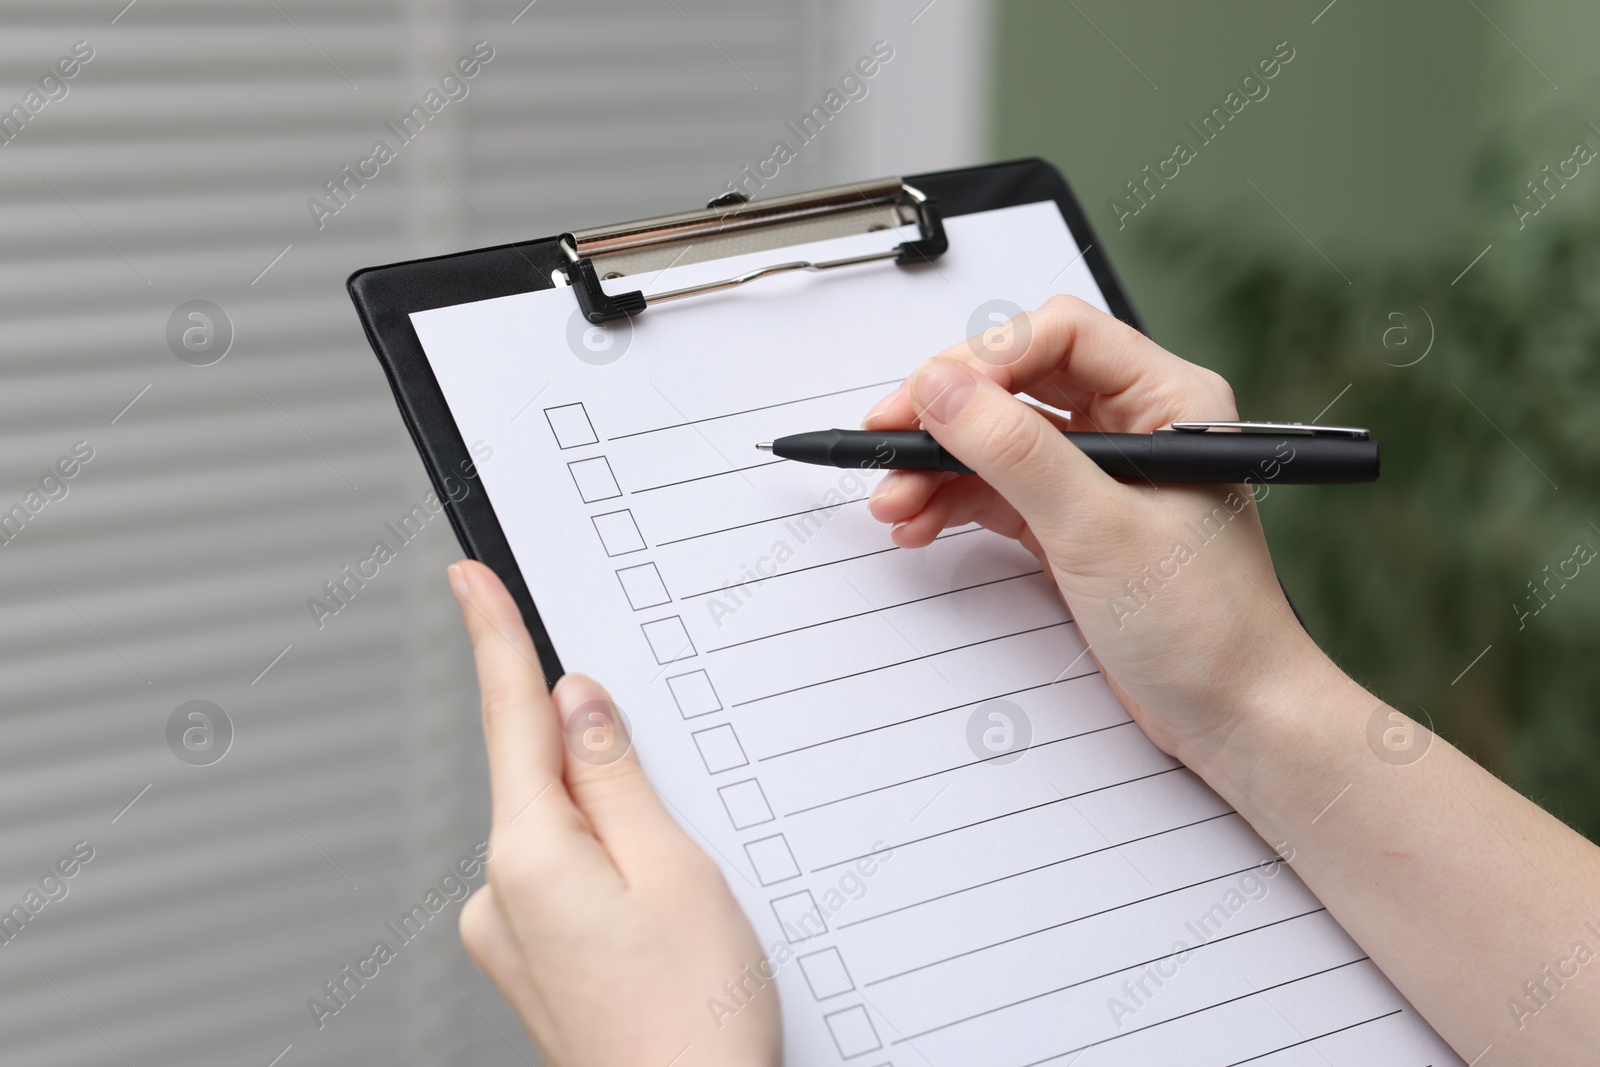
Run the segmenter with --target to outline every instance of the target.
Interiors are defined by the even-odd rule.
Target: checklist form
[[[880,472],[794,465],[753,449],[755,442],[828,426],[850,427],[922,360],[965,338],[973,309],[998,299],[1031,309],[1061,291],[1107,306],[1056,206],[1049,202],[949,217],[950,251],[930,265],[785,275],[598,326],[620,358],[598,362],[570,346],[576,301],[564,287],[414,313],[411,319],[464,440],[493,446],[480,477],[562,665],[603,681],[625,716],[647,772],[678,820],[719,863],[778,973],[789,1064],[879,1067],[1044,1067],[1181,1064],[1197,1067],[1444,1067],[1461,1063],[1264,841],[1196,776],[1148,742],[1115,699],[1047,574],[1022,546],[974,526],[948,529],[924,550],[896,549],[865,506]],[[770,263],[769,252],[672,267],[647,280],[653,290],[690,286]],[[888,247],[897,233],[856,234],[783,251],[790,258],[832,259]],[[709,1013],[727,993],[704,990]]]

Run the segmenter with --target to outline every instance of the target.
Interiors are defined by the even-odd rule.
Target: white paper
[[[996,298],[1030,309],[1058,291],[1106,304],[1054,205],[1041,203],[948,219],[951,250],[934,265],[906,270],[886,263],[767,279],[741,289],[657,306],[607,331],[583,324],[569,289],[530,293],[419,313],[411,317],[465,441],[481,454],[480,475],[564,667],[601,678],[630,720],[647,771],[682,823],[717,859],[778,968],[789,1064],[935,1065],[1148,1064],[1374,1067],[1460,1064],[1298,880],[1221,798],[1141,736],[1097,673],[1056,592],[1022,548],[976,527],[950,531],[924,551],[896,550],[862,503],[877,475],[778,462],[752,445],[791,432],[857,424],[865,410],[923,359],[969,335],[974,308]],[[610,286],[668,290],[790,258],[830,258],[890,246],[897,234],[876,233],[681,267]],[[726,989],[705,989],[706,1011],[738,1006]]]

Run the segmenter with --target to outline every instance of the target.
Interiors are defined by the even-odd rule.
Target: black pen
[[[1150,434],[1063,431],[1063,435],[1112,477],[1162,484],[1230,484],[1246,482],[1273,482],[1279,484],[1345,484],[1377,481],[1379,473],[1379,446],[1366,429],[1287,423],[1227,422],[1183,422]],[[963,474],[974,473],[923,431],[870,431],[833,429],[791,435],[755,445],[781,458],[841,468],[942,471]]]

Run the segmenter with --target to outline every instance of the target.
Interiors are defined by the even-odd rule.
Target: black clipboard
[[[410,321],[410,313],[555,287],[564,276],[592,322],[644,312],[645,300],[604,294],[590,256],[574,256],[581,239],[602,231],[579,232],[360,270],[349,277],[347,288],[436,493],[467,556],[487,564],[501,577],[521,610],[551,686],[564,672],[486,492],[468,492],[455,501],[451,488],[474,463]],[[885,255],[903,265],[941,253],[942,218],[1050,200],[1056,205],[1114,315],[1142,332],[1146,331],[1068,184],[1056,167],[1036,158],[846,186],[831,190],[834,205],[905,187],[917,195],[900,219],[919,222],[921,237]],[[799,213],[811,218],[827,209],[823,193],[765,200],[714,199],[705,211],[602,228],[608,234],[636,234],[645,230],[668,231],[685,219],[716,213],[720,220],[739,217],[753,227],[790,225]],[[760,214],[778,201],[799,207],[781,216]],[[693,295],[681,292],[654,296],[653,300]]]

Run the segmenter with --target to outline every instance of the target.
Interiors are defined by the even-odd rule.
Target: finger
[[[965,362],[941,357],[926,362],[910,379],[908,391],[921,414],[923,425],[939,443],[998,491],[1044,541],[1050,531],[1071,533],[1074,517],[1110,509],[1115,482],[1067,440],[1048,419]]]
[[[1098,424],[1105,413],[1144,416],[1143,424],[1125,418],[1114,426],[1093,425],[1079,428],[1149,432],[1180,416],[1170,411],[1171,400],[1187,397],[1212,405],[1221,378],[1167,351],[1134,328],[1074,297],[1059,295],[1022,317],[1018,325],[1002,334],[1006,344],[997,347],[968,344],[947,351],[1010,392],[1026,392],[1043,402],[1079,413]],[[1199,413],[1214,418],[1230,417],[1229,411]]]
[[[892,408],[903,398],[907,386],[903,380],[894,389],[871,408],[861,422],[861,428],[865,429],[878,428],[875,424],[875,419],[879,414]]]
[[[1074,297],[1056,296],[1036,311],[1025,314],[1012,330],[991,332],[1006,339],[999,345],[963,341],[945,350],[940,357],[960,361],[1010,392],[1024,392],[1049,405],[1074,412],[1084,423],[1076,428],[1146,433],[1181,418],[1236,418],[1231,390],[1220,376],[1171,354],[1130,326]],[[911,426],[920,415],[908,389],[901,389],[880,401],[864,425],[874,429]]]
[[[874,489],[869,501],[868,509],[871,516],[881,522],[898,523],[918,513],[937,489],[951,479],[960,476],[942,472],[918,471],[895,471],[885,476]]]
[[[1221,376],[1168,352],[1136,329],[1076,298],[1059,295],[1028,316],[1026,350],[991,376],[1010,391],[1023,393],[1075,413],[1078,430],[1149,433],[1183,419],[1233,419],[1237,417],[1232,390]],[[987,373],[988,362],[980,360],[968,364]]]
[[[464,560],[448,568],[449,581],[460,605],[473,648],[479,681],[495,830],[501,830],[515,820],[572,832],[585,832],[562,783],[563,759],[561,742],[538,657],[515,602],[494,572],[479,562]]]
[[[670,865],[677,850],[690,843],[643,772],[625,721],[604,688],[587,676],[568,674],[561,679],[553,693],[557,711],[566,725],[565,776],[570,795],[625,880],[631,882],[652,869],[661,870],[663,859]]]
[[[917,515],[924,508],[935,493],[948,484],[965,480],[963,476],[947,472],[911,471],[891,471],[875,487],[869,499],[869,513],[878,521],[899,524]],[[1059,429],[1071,429],[1071,420],[1055,412],[1042,409],[1035,409]]]
[[[1146,383],[1192,378],[1202,369],[1163,349],[1135,328],[1075,297],[1058,295],[1023,317],[1026,321],[1010,332],[1010,344],[998,350],[964,344],[952,347],[946,354],[963,360],[975,369],[985,371],[993,381],[1014,393],[1061,373],[1075,387],[1088,394],[1113,395]]]
[[[897,524],[891,532],[891,538],[899,547],[913,548],[926,546],[945,530],[975,522],[987,529],[1014,539],[1021,539],[1027,526],[1020,514],[994,488],[978,478],[968,477],[939,487],[918,512]]]

